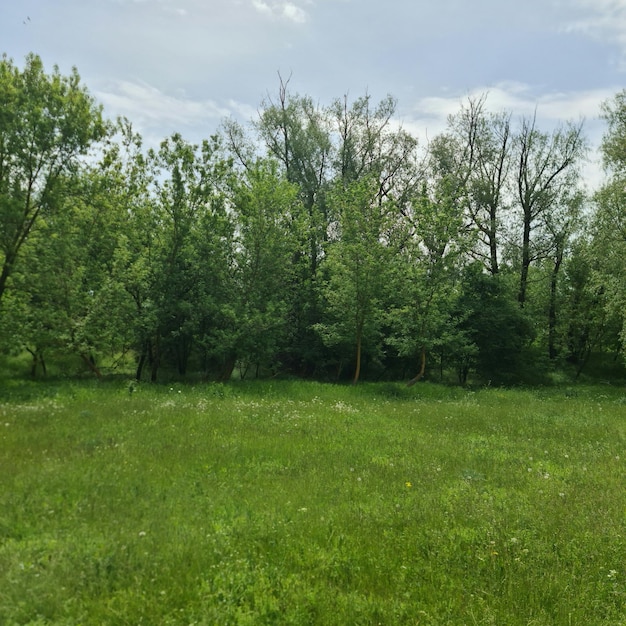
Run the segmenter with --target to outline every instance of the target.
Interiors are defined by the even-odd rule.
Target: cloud
[[[556,123],[568,120],[577,121],[582,117],[586,120],[593,120],[599,116],[601,104],[613,95],[617,90],[608,88],[565,92],[542,92],[538,94],[533,86],[522,83],[509,81],[487,87],[477,88],[463,94],[456,94],[444,97],[426,97],[418,100],[414,105],[409,117],[441,128],[445,127],[448,116],[457,113],[468,98],[478,98],[486,94],[486,109],[493,112],[507,111],[516,116],[527,116],[537,114],[538,119],[543,120],[547,123]]]
[[[273,19],[282,19],[299,24],[305,23],[308,19],[308,14],[303,8],[289,1],[279,1],[273,0],[269,1],[263,0],[252,0],[252,5],[255,10],[264,15]]]
[[[575,0],[575,4],[579,7],[583,15],[579,18],[568,22],[565,27],[565,32],[576,32],[601,41],[609,41],[616,44],[620,47],[622,57],[621,61],[622,69],[626,69],[626,0]]]
[[[193,141],[197,141],[214,133],[220,122],[229,117],[241,118],[243,114],[252,114],[252,108],[230,99],[224,106],[212,100],[195,100],[184,97],[167,94],[144,82],[117,81],[96,92],[95,96],[104,106],[105,114],[111,118],[121,116],[128,118],[149,143],[157,143],[172,132],[180,132],[187,138]]]
[[[459,112],[463,104],[468,98],[477,98],[486,94],[485,106],[488,111],[496,113],[505,111],[512,114],[514,123],[518,118],[536,115],[539,129],[548,132],[567,121],[578,122],[584,120],[583,132],[587,135],[591,149],[588,162],[583,166],[583,178],[590,189],[598,188],[604,179],[604,175],[597,150],[600,144],[605,125],[599,119],[602,103],[614,96],[618,89],[607,88],[564,92],[538,92],[536,88],[524,83],[510,81],[496,84],[490,87],[478,88],[463,94],[453,94],[446,96],[421,98],[415,102],[402,121],[402,127],[418,138],[423,146],[427,145],[429,140],[446,130],[448,117]]]

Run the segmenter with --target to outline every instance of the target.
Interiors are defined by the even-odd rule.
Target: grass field
[[[227,385],[139,386],[133,394],[123,382],[33,383],[10,381],[0,395],[0,625],[74,625],[369,624],[626,625],[626,388],[606,386],[523,390],[462,390],[423,383],[410,389],[385,383],[351,387],[287,381]]]

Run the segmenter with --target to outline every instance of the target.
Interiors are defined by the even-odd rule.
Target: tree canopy
[[[449,120],[446,130],[423,145],[396,121],[396,100],[390,96],[375,104],[367,93],[351,101],[346,95],[322,106],[308,95],[291,94],[288,81],[280,80],[277,94],[261,103],[258,117],[246,128],[226,119],[219,132],[195,145],[176,133],[149,149],[128,120],[108,121],[75,70],[65,77],[56,67],[47,74],[40,58],[30,54],[21,68],[5,56],[0,60],[0,346],[5,354],[31,354],[31,373],[46,372],[51,362],[75,372],[79,366],[98,376],[112,368],[131,369],[138,380],[193,375],[227,381],[236,369],[240,376],[298,375],[337,380],[432,378],[501,383],[545,380],[561,368],[580,374],[593,352],[622,357],[626,350],[626,211],[626,94],[621,92],[603,106],[607,129],[602,148],[608,176],[594,196],[587,195],[580,170],[588,149],[582,124],[564,120],[556,128],[540,129],[536,117],[514,120],[510,111],[488,112],[485,97],[468,99]]]

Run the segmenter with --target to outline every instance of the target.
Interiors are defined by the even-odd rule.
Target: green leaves
[[[25,67],[21,72],[5,55],[0,62],[0,230],[0,304],[23,246],[42,218],[53,215],[59,204],[59,196],[54,192],[61,178],[74,173],[79,159],[95,141],[103,138],[105,131],[100,109],[82,85],[75,69],[68,77],[60,75],[57,67],[51,74],[45,74],[41,58],[32,54],[26,58]]]

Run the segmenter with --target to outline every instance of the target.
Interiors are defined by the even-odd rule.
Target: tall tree
[[[41,59],[33,53],[26,58],[24,69],[20,69],[4,55],[0,61],[0,305],[7,288],[9,279],[16,266],[21,250],[32,233],[42,221],[54,215],[60,206],[58,187],[60,181],[74,172],[80,157],[86,154],[90,146],[105,135],[105,128],[100,109],[80,81],[79,73],[74,69],[69,76],[63,76],[56,66],[51,74],[46,74]]]
[[[156,378],[156,371],[164,357],[174,364],[179,374],[184,376],[196,339],[209,286],[204,282],[226,276],[221,270],[213,276],[205,270],[229,257],[227,253],[202,259],[197,255],[198,228],[206,225],[207,216],[221,215],[214,232],[203,231],[204,235],[211,237],[219,250],[220,245],[229,245],[228,228],[225,218],[226,206],[225,195],[229,194],[232,162],[223,155],[220,137],[216,135],[199,146],[187,142],[177,133],[161,143],[159,150],[150,154],[157,169],[153,183],[155,238],[152,253],[151,270],[151,285],[155,310],[152,347],[152,378]]]
[[[518,204],[521,221],[520,268],[518,302],[522,308],[526,301],[530,264],[546,256],[546,241],[539,236],[541,226],[545,217],[556,207],[564,204],[563,198],[571,193],[577,187],[579,178],[579,165],[586,152],[586,142],[582,130],[582,123],[576,124],[569,123],[549,133],[542,132],[536,126],[536,117],[524,119],[515,139],[516,156],[517,160],[516,183]]]
[[[366,349],[373,356],[381,346],[381,327],[384,320],[384,300],[390,266],[389,247],[385,245],[385,235],[394,210],[391,202],[378,202],[379,180],[372,176],[365,176],[346,185],[338,184],[333,199],[333,204],[338,214],[334,240],[328,242],[324,266],[326,279],[322,284],[322,291],[326,305],[326,315],[324,321],[316,326],[326,345],[342,349],[350,347],[352,354],[346,358],[342,353],[339,361],[354,361],[353,385],[360,380],[363,356]]]
[[[234,257],[237,289],[232,350],[234,355],[248,365],[254,365],[258,371],[262,367],[267,370],[276,368],[289,350],[289,338],[292,331],[289,327],[289,313],[293,306],[293,299],[297,294],[296,279],[302,269],[294,265],[294,259],[299,259],[306,246],[308,215],[302,204],[297,185],[289,182],[279,170],[275,159],[259,159],[247,169],[234,194],[233,203],[238,225],[236,236]]]
[[[464,202],[467,216],[475,231],[477,240],[471,251],[473,256],[482,262],[486,269],[493,275],[500,271],[499,259],[503,225],[507,211],[509,199],[507,195],[511,162],[512,133],[510,113],[489,113],[486,109],[486,95],[479,98],[470,98],[458,114],[451,117],[449,121],[449,131],[456,145],[466,174],[461,179],[465,186]]]
[[[624,325],[622,332],[623,344],[626,349],[626,190],[626,90],[622,90],[603,105],[603,115],[608,127],[602,142],[602,154],[608,176],[608,180],[596,196],[597,213],[594,225],[595,245],[600,263],[600,277],[608,298],[607,303],[622,318]]]
[[[392,333],[389,342],[396,347],[400,356],[419,359],[419,369],[408,384],[415,384],[425,373],[427,354],[442,348],[444,331],[449,325],[450,310],[459,264],[467,250],[467,232],[463,225],[464,201],[467,177],[467,164],[457,150],[459,146],[450,135],[441,135],[431,142],[421,185],[411,195],[409,204],[403,210],[404,224],[404,239],[396,256],[395,289],[398,296],[391,310]]]
[[[294,278],[293,288],[299,293],[292,301],[292,308],[289,314],[292,329],[291,368],[301,373],[310,373],[315,370],[321,349],[318,336],[310,330],[320,319],[320,310],[315,284],[324,244],[328,236],[329,212],[326,196],[332,176],[332,155],[334,150],[327,113],[309,97],[290,93],[288,80],[280,78],[278,95],[263,102],[260,115],[255,127],[270,156],[278,161],[284,170],[288,182],[297,185],[301,202],[307,214],[308,226],[307,247],[298,251],[292,262],[298,273]]]

